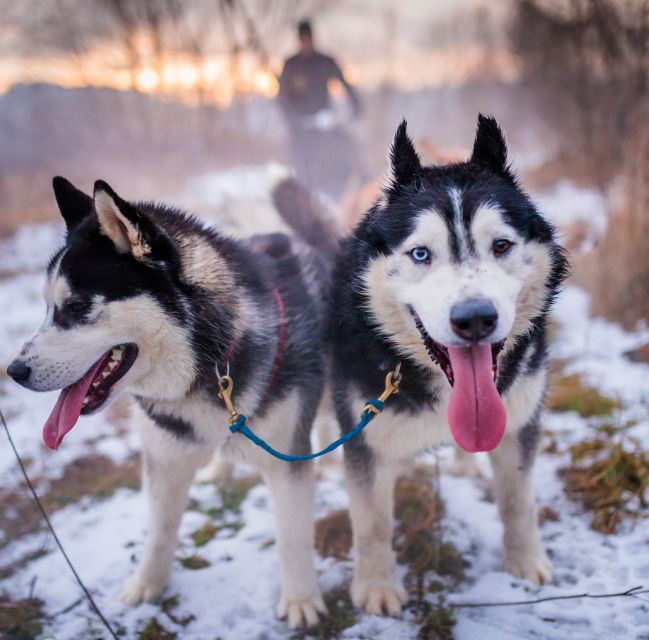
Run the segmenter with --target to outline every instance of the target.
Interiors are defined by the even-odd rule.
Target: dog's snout
[[[477,342],[487,337],[495,330],[498,319],[498,314],[495,307],[490,301],[482,299],[471,299],[454,305],[451,310],[450,319],[451,325],[455,334],[462,338],[473,342]]]
[[[27,382],[31,373],[31,368],[24,363],[18,360],[14,360],[7,369],[7,374],[18,383],[23,383]]]

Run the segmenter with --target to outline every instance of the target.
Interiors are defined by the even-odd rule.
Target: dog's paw
[[[526,553],[508,554],[505,564],[505,570],[512,575],[516,577],[528,580],[538,585],[540,585],[550,582],[552,578],[552,564],[550,560],[543,549],[538,548]]]
[[[352,601],[355,606],[363,609],[368,613],[374,615],[382,615],[385,613],[392,616],[397,616],[401,611],[402,605],[407,601],[407,595],[405,589],[397,581],[375,580],[352,581],[351,591]]]
[[[165,586],[165,581],[158,581],[146,580],[137,572],[125,582],[119,596],[120,601],[129,606],[136,606],[143,602],[154,602],[160,598]]]
[[[286,619],[288,627],[291,629],[306,628],[314,626],[319,623],[319,614],[325,614],[327,609],[323,599],[319,592],[315,596],[300,598],[290,598],[283,595],[277,607],[277,616],[281,619]]]

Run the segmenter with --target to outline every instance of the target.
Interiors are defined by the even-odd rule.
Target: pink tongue
[[[71,430],[79,419],[84,399],[95,377],[104,363],[103,356],[87,373],[81,380],[62,390],[57,402],[45,424],[43,431],[43,440],[47,447],[54,450],[58,448],[65,435]]]
[[[500,442],[504,434],[506,422],[506,412],[493,378],[492,361],[492,349],[490,344],[477,344],[470,347],[449,347],[448,351],[454,375],[454,384],[448,409],[448,420],[453,435],[457,443],[467,452],[489,451],[495,448]]]

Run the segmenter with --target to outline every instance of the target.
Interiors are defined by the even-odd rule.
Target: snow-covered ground
[[[193,507],[183,517],[176,563],[165,595],[179,597],[170,617],[158,605],[146,604],[130,610],[116,599],[121,585],[134,568],[145,538],[145,496],[125,487],[105,499],[85,499],[54,512],[52,520],[67,551],[106,616],[130,638],[135,637],[152,617],[184,640],[287,638],[293,636],[273,614],[278,594],[278,566],[268,492],[262,484],[252,487],[237,513],[236,506],[223,513],[221,493],[215,485],[197,485],[192,489]],[[539,505],[552,507],[559,515],[558,521],[546,521],[542,527],[543,539],[554,562],[554,582],[539,588],[502,572],[501,526],[494,503],[488,500],[482,483],[441,473],[441,494],[445,503],[444,538],[453,542],[468,563],[465,581],[446,595],[447,603],[505,601],[587,592],[614,592],[649,583],[649,527],[646,519],[609,537],[590,530],[588,514],[566,497],[557,470],[568,463],[568,453],[540,454],[535,469]],[[461,640],[649,638],[649,594],[633,598],[556,601],[533,606],[457,609],[454,637]],[[589,382],[623,401],[621,420],[632,418],[638,423],[630,432],[649,446],[649,366],[630,362],[623,353],[649,340],[649,335],[627,334],[615,325],[590,317],[587,294],[573,287],[567,289],[556,307],[557,335],[552,352],[567,362],[568,371],[582,373]],[[92,453],[100,453],[120,463],[139,448],[135,433],[121,429],[103,413],[87,419],[68,435],[59,452],[48,451],[41,442],[41,428],[55,401],[56,394],[33,394],[0,377],[0,402],[22,457],[30,459],[29,474],[40,478],[39,491],[47,492],[47,482],[61,476],[69,462]],[[44,307],[41,296],[44,265],[61,238],[62,228],[53,225],[26,228],[0,246],[0,366],[5,367],[21,344],[41,323]],[[32,593],[44,601],[47,614],[59,612],[81,598],[78,587],[48,535],[42,531],[12,541],[1,550],[0,566],[5,569],[41,547],[48,551],[0,581],[0,593],[7,592],[16,600]],[[46,623],[44,636],[59,640],[106,637],[85,601]],[[356,623],[343,632],[342,638],[417,638],[418,629],[408,612],[399,619],[358,614]],[[590,423],[574,413],[545,414],[542,425],[564,446],[592,434]],[[348,504],[340,468],[326,469],[318,484],[317,511],[319,517]],[[349,583],[352,563],[319,557],[320,584],[325,591]],[[4,488],[19,487],[21,478],[8,444],[0,445],[0,479]],[[218,512],[228,526],[198,549],[191,535],[213,519]],[[197,552],[211,566],[190,570],[180,562]],[[451,452],[445,449],[439,453],[443,463]],[[13,505],[3,504],[6,514]]]

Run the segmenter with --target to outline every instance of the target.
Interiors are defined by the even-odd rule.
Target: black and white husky
[[[122,600],[131,605],[160,596],[173,563],[179,524],[196,469],[207,461],[215,449],[258,467],[271,492],[277,521],[277,544],[280,556],[281,597],[277,612],[291,627],[315,623],[325,608],[315,577],[313,531],[313,475],[310,463],[292,465],[276,460],[227,428],[229,414],[218,395],[217,369],[232,376],[237,410],[254,420],[254,430],[280,450],[300,455],[310,452],[310,430],[324,384],[321,273],[318,258],[284,234],[261,236],[244,243],[228,239],[180,212],[150,203],[131,204],[122,199],[104,182],[97,182],[92,199],[63,178],[54,178],[55,197],[67,227],[67,242],[49,263],[45,296],[48,308],[44,323],[7,370],[18,383],[37,391],[63,390],[43,430],[44,443],[55,450],[80,417],[100,410],[125,390],[135,396],[137,421],[142,435],[144,482],[149,498],[149,533],[139,567],[122,591]]]
[[[553,227],[543,218],[518,183],[507,163],[505,140],[495,120],[480,116],[472,156],[466,163],[423,167],[403,124],[398,128],[391,150],[391,179],[382,196],[343,245],[335,270],[330,333],[333,346],[333,399],[343,433],[355,426],[365,401],[381,393],[386,375],[400,364],[401,381],[399,393],[388,400],[384,412],[367,427],[363,436],[346,444],[345,458],[355,553],[352,597],[355,604],[374,614],[399,612],[406,594],[396,578],[392,538],[393,487],[400,468],[416,453],[453,439],[465,452],[489,451],[493,469],[495,493],[504,525],[505,568],[514,575],[539,583],[551,579],[551,564],[540,543],[531,474],[547,377],[546,328],[549,308],[567,269],[564,253],[556,241]]]

